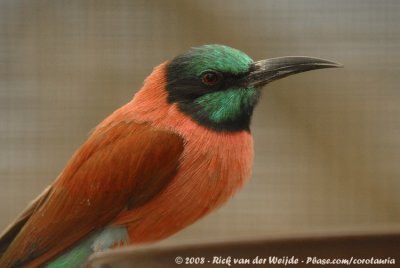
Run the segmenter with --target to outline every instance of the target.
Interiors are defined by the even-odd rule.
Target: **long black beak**
[[[282,57],[263,60],[258,61],[253,63],[250,68],[250,73],[246,76],[243,83],[247,86],[261,87],[273,81],[286,77],[290,75],[313,70],[327,68],[333,68],[344,67],[339,63],[338,63],[318,58],[311,57],[295,56],[291,56],[287,57]]]

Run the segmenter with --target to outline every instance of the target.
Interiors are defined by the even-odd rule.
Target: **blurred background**
[[[346,68],[315,71],[290,77],[269,85],[263,92],[263,97],[255,112],[252,129],[255,140],[255,160],[253,177],[243,190],[221,209],[162,243],[188,242],[340,232],[359,232],[363,230],[391,230],[400,227],[400,50],[400,1],[347,0],[327,1],[312,0],[248,1],[229,0],[169,1],[40,1],[0,0],[0,229],[4,228],[29,202],[54,180],[72,154],[85,140],[90,130],[112,111],[130,100],[154,66],[194,46],[212,43],[226,44],[244,51],[255,59],[292,55],[306,55],[334,60],[344,64]]]

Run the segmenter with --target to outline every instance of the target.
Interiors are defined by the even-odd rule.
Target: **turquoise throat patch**
[[[239,118],[243,116],[243,114],[248,115],[251,113],[255,104],[258,94],[257,90],[254,88],[233,88],[226,90],[213,92],[202,96],[195,100],[195,103],[199,105],[202,109],[199,109],[198,113],[207,114],[208,118],[215,123],[223,123],[228,121],[233,122]]]

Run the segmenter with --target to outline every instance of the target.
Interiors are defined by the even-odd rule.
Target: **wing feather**
[[[121,121],[121,122],[97,128],[87,141],[75,154],[59,177],[45,194],[29,208],[25,212],[7,232],[4,239],[7,243],[14,238],[0,260],[0,267],[13,267],[17,266],[36,267],[44,264],[92,232],[104,227],[125,208],[138,206],[146,202],[161,190],[175,175],[183,149],[183,142],[181,137],[170,132],[157,130],[147,124],[141,124]]]

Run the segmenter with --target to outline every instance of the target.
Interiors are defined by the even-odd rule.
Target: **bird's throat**
[[[235,132],[245,130],[249,131],[249,127],[253,110],[258,101],[260,93],[258,89],[252,88],[233,88],[231,89],[209,93],[199,97],[194,102],[186,103],[179,103],[178,105],[181,111],[188,115],[199,124],[216,131],[227,132]]]

